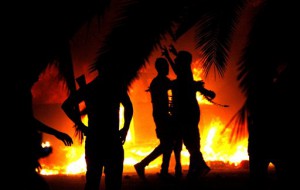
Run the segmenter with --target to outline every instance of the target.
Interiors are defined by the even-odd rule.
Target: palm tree
[[[292,174],[294,159],[295,141],[297,138],[293,132],[294,120],[296,114],[294,110],[290,108],[288,100],[298,100],[294,90],[297,84],[296,72],[297,56],[296,49],[292,48],[295,44],[299,44],[298,35],[296,25],[299,21],[294,3],[290,1],[286,2],[266,0],[261,6],[254,18],[249,36],[247,45],[239,62],[239,72],[238,79],[240,83],[240,87],[246,97],[246,101],[240,110],[226,127],[230,126],[231,122],[236,121],[234,128],[241,133],[232,134],[238,139],[247,125],[248,126],[249,138],[248,150],[250,163],[250,175],[260,186],[261,180],[265,180],[269,163],[273,163],[278,173],[279,179],[285,180],[289,179],[289,183],[295,181]],[[257,170],[255,168],[258,164],[262,164],[264,168]]]

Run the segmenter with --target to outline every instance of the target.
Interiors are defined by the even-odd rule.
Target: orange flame
[[[248,160],[247,147],[247,138],[243,139],[235,144],[229,144],[230,132],[230,128],[226,129],[225,133],[220,134],[225,125],[220,118],[215,118],[212,122],[201,131],[201,149],[204,158],[211,167],[214,167],[214,163],[221,162],[225,165],[234,166],[238,166],[241,161]],[[44,175],[63,174],[78,174],[85,173],[86,169],[86,165],[84,155],[84,143],[78,146],[64,147],[63,150],[64,151],[68,161],[61,166],[56,166],[50,167],[43,163],[43,158],[41,162],[42,169],[39,172]],[[151,152],[158,144],[160,140],[156,139],[142,144],[135,143],[134,122],[132,120],[124,148],[125,152],[124,169],[125,172],[134,171],[133,165],[141,160]],[[189,154],[183,145],[183,149],[181,153],[181,158],[183,167],[188,166],[189,162]],[[147,169],[155,169],[160,167],[161,163],[161,159],[156,159],[147,166]],[[194,80],[201,80],[202,70],[195,67],[193,67]],[[200,104],[205,104],[209,105],[212,104],[201,95],[197,94],[197,99]],[[82,120],[86,125],[88,119],[86,115]],[[125,120],[120,117],[120,127]],[[124,110],[121,105],[120,113],[121,117]],[[199,62],[197,62],[192,65],[199,64]],[[49,141],[47,145],[50,146]]]
[[[228,131],[221,135],[220,131],[221,132],[224,126],[219,119],[213,120],[208,128],[202,132],[201,143],[201,149],[204,158],[212,168],[214,161],[222,161],[224,165],[237,166],[242,160],[248,160],[247,147],[247,138],[233,145],[228,143],[230,135],[230,128]],[[62,174],[76,174],[85,173],[86,169],[85,161],[84,156],[84,145],[77,147],[65,147],[64,150],[66,153],[68,161],[64,166],[58,166],[50,168],[42,164],[42,168],[40,173],[45,175]],[[124,167],[124,171],[134,171],[132,166],[141,160],[146,156],[156,147],[159,142],[158,140],[154,140],[146,144],[138,145],[134,143],[134,139],[132,135],[134,128],[132,123],[132,125],[129,132],[127,141],[124,145],[125,154]],[[188,166],[189,162],[189,154],[184,146],[181,153],[181,157],[183,166]],[[147,166],[147,168],[159,168],[161,164],[161,159],[156,159]]]

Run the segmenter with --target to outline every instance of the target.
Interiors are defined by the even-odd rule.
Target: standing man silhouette
[[[85,143],[85,156],[87,169],[86,174],[86,179],[85,190],[99,190],[103,169],[105,174],[105,184],[106,190],[121,190],[124,158],[124,152],[123,145],[125,142],[133,114],[133,107],[126,87],[121,85],[113,77],[115,76],[103,73],[105,74],[100,74],[91,82],[83,86],[69,96],[62,105],[62,108],[66,114],[84,134],[86,136]],[[84,101],[86,106],[86,111],[88,118],[88,127],[83,124],[80,118],[80,114],[76,108],[80,102]],[[124,108],[124,122],[123,126],[119,131],[119,116],[120,104],[122,104]]]
[[[155,67],[157,71],[157,76],[151,81],[149,89],[146,91],[149,91],[151,95],[152,109],[152,113],[153,117],[156,127],[156,135],[160,142],[158,146],[147,156],[143,160],[138,163],[134,165],[138,175],[145,180],[145,167],[152,161],[162,154],[163,154],[160,176],[163,179],[169,179],[172,177],[168,171],[170,159],[173,148],[173,130],[171,125],[170,104],[168,94],[170,87],[171,81],[167,76],[169,73],[169,68],[168,61],[164,58],[161,57],[156,59],[155,63]],[[176,158],[176,165],[175,171],[179,178],[181,174],[181,170],[180,155],[181,149],[177,149],[178,151],[174,151]]]

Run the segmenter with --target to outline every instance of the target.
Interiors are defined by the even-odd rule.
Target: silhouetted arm
[[[204,82],[202,81],[196,81],[195,84],[196,82],[196,87],[197,91],[199,91],[203,96],[210,101],[214,99],[216,95],[214,91],[206,89],[204,86]]]
[[[67,146],[71,146],[73,143],[73,141],[71,137],[67,134],[50,127],[51,126],[48,126],[40,121],[36,119],[35,120],[35,125],[39,131],[55,136],[56,138],[60,140]]]
[[[204,86],[204,82],[202,81],[196,81],[195,83],[197,87],[196,86],[197,90],[198,91],[210,102],[216,105],[224,107],[229,107],[229,105],[224,104],[220,104],[213,101],[213,100],[216,96],[216,93],[214,91],[206,89]]]
[[[128,94],[127,93],[123,93],[125,94],[122,97],[121,102],[124,108],[124,124],[121,130],[120,131],[120,137],[123,145],[125,143],[127,134],[129,129],[130,125],[133,115],[133,108],[132,103]]]
[[[171,44],[169,50],[173,55],[177,56],[178,54],[177,50],[176,49],[174,46],[174,45]]]
[[[168,51],[167,48],[162,48],[163,52],[162,50],[162,55],[165,56],[169,63],[172,69],[177,76],[178,73],[176,69],[175,64],[171,57],[170,56]]]
[[[87,127],[83,124],[81,119],[81,115],[78,109],[76,109],[76,105],[77,107],[81,101],[82,103],[83,99],[82,91],[79,90],[75,92],[70,94],[68,98],[64,101],[61,107],[65,113],[73,122],[76,126],[76,128],[85,133],[87,132]]]

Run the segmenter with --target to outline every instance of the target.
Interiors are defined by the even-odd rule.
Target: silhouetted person
[[[156,135],[160,142],[158,146],[148,155],[142,160],[134,166],[138,174],[141,178],[145,179],[145,167],[151,162],[162,154],[163,155],[160,176],[163,179],[171,179],[171,176],[168,171],[170,159],[173,148],[173,133],[171,123],[171,117],[169,107],[170,103],[169,102],[168,92],[170,89],[170,80],[167,76],[169,73],[169,68],[168,61],[164,58],[157,58],[155,62],[155,67],[157,71],[157,76],[151,81],[149,89],[146,91],[149,91],[151,95],[152,109],[152,113],[156,128]],[[176,167],[178,175],[181,173],[180,153],[181,149],[180,151],[175,152],[177,159],[179,156],[179,160],[176,160],[177,167]]]
[[[202,154],[200,150],[200,132],[198,127],[200,119],[200,108],[197,101],[196,97],[196,93],[199,92],[204,95],[212,99],[216,96],[214,92],[206,89],[203,81],[194,81],[191,68],[192,59],[192,55],[187,51],[181,51],[177,52],[174,48],[170,50],[177,56],[174,61],[170,58],[169,54],[165,48],[163,54],[165,55],[169,61],[177,77],[176,79],[172,81],[173,111],[173,115],[175,122],[180,130],[180,134],[182,135],[183,142],[188,151],[190,155],[189,169],[187,176],[190,180],[200,176],[206,175],[210,170],[203,158]]]
[[[38,77],[32,75],[27,78],[23,78],[20,83],[16,86],[17,92],[21,94],[23,98],[22,100],[17,100],[19,108],[24,109],[22,119],[24,126],[28,128],[30,136],[28,137],[29,141],[27,149],[22,157],[25,161],[26,165],[24,177],[29,180],[25,180],[24,186],[23,184],[24,189],[37,190],[48,190],[49,186],[45,179],[35,170],[41,169],[39,162],[40,158],[48,156],[52,151],[52,147],[44,148],[41,146],[42,140],[42,134],[45,133],[52,135],[63,142],[67,146],[71,146],[73,142],[71,137],[67,134],[59,131],[47,125],[35,118],[33,111],[32,104],[32,98],[31,89],[34,83],[38,81]]]
[[[87,169],[86,172],[86,179],[85,190],[99,190],[103,170],[105,174],[105,185],[107,190],[120,190],[122,185],[122,180],[124,156],[124,152],[123,145],[125,142],[127,134],[133,114],[133,107],[129,96],[127,93],[127,88],[117,84],[112,75],[103,75],[99,74],[93,81],[80,88],[69,96],[62,105],[62,108],[70,119],[77,125],[79,129],[83,131],[86,137],[85,142],[85,156]],[[88,127],[83,124],[77,109],[76,106],[83,101],[85,102],[88,119]],[[123,128],[119,130],[119,118],[120,104],[122,104],[124,108],[124,123]]]

